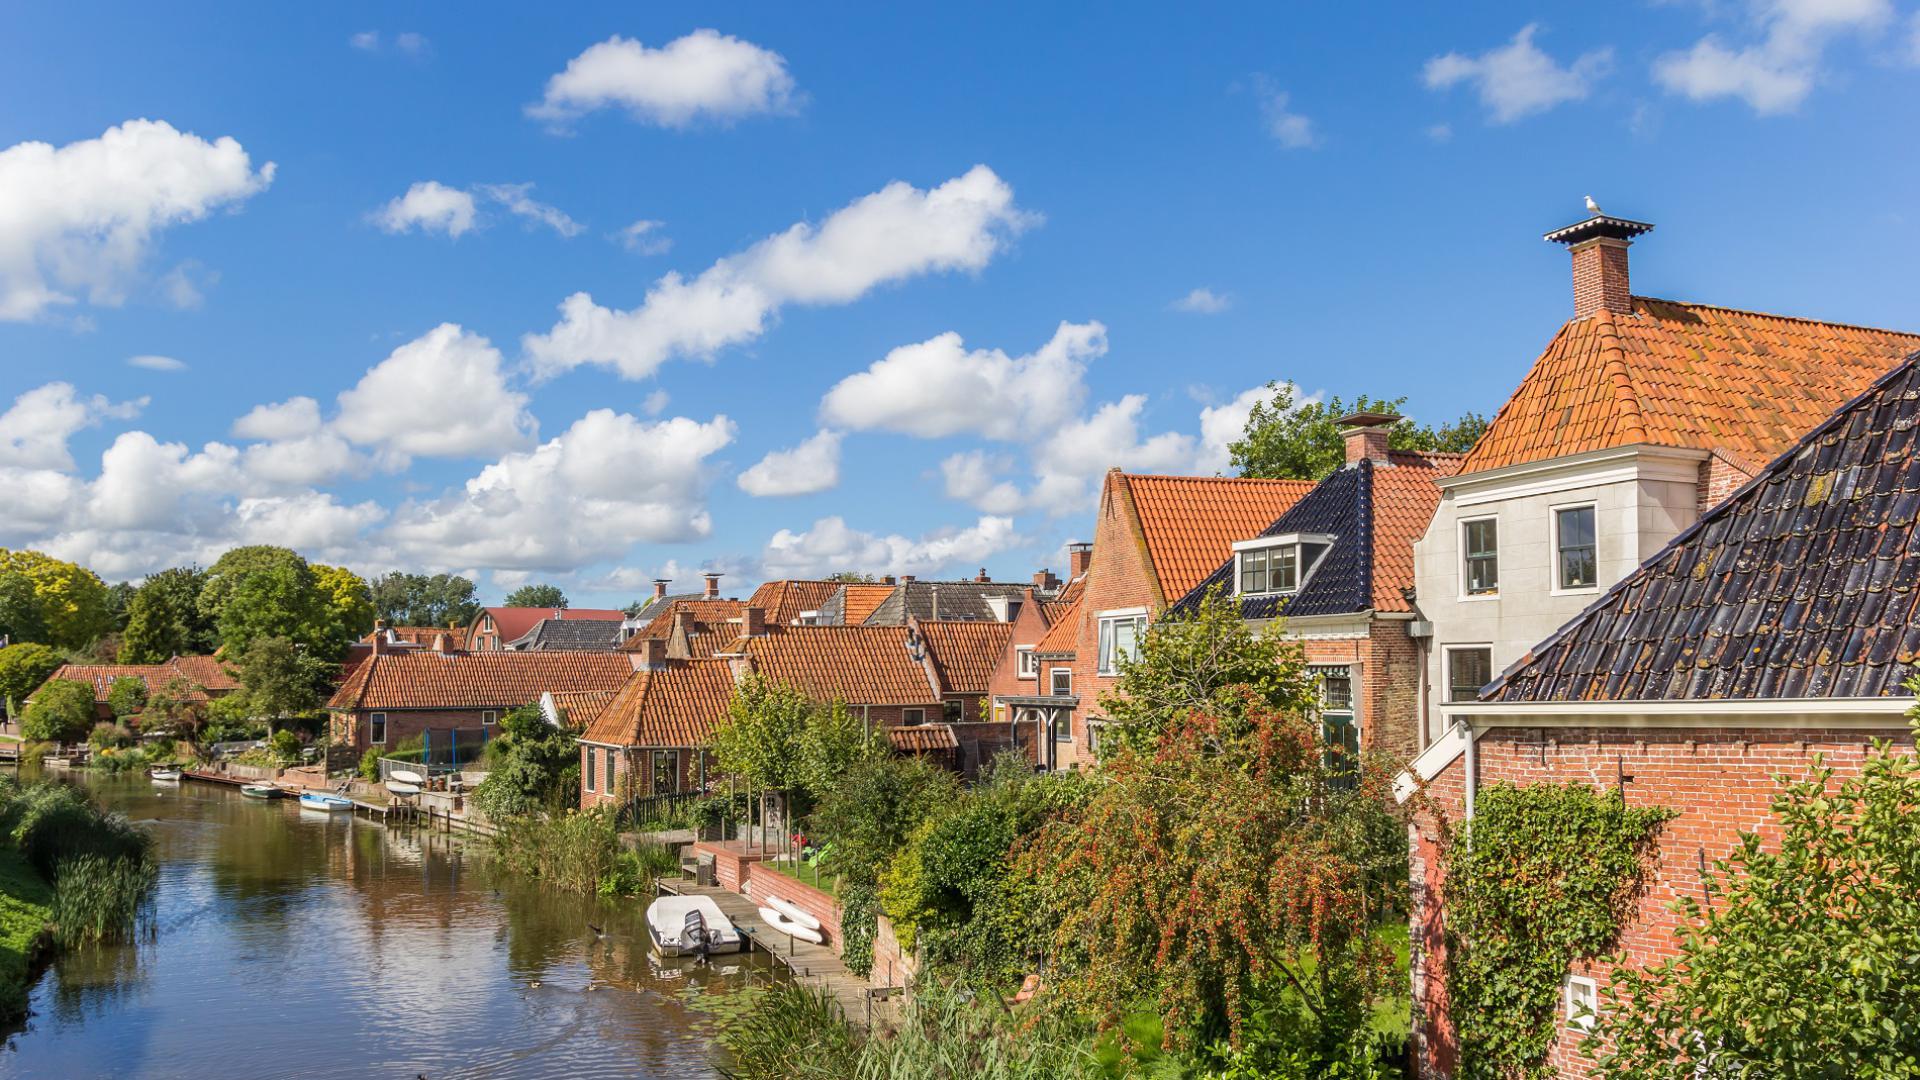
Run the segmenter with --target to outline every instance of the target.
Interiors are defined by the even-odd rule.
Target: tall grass
[[[152,891],[158,871],[151,859],[87,854],[61,860],[58,865],[53,898],[53,920],[57,940],[65,947],[123,939],[135,929]]]
[[[609,895],[640,895],[651,892],[657,877],[677,869],[678,864],[671,852],[654,845],[645,845],[637,852],[624,849],[619,839],[613,811],[606,809],[567,812],[553,816],[519,816],[502,819],[494,839],[495,855],[509,871],[539,879],[550,886],[570,892]]]
[[[0,834],[53,888],[53,908],[56,939],[64,945],[116,940],[131,934],[157,877],[150,836],[119,815],[104,811],[79,788],[49,780],[23,786],[9,777],[0,777]]]

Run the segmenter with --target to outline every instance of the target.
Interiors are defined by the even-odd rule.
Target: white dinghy
[[[763,906],[758,907],[758,913],[771,928],[798,940],[822,945],[825,940],[820,921],[789,902],[775,896],[768,896]]]
[[[656,951],[663,957],[696,956],[741,951],[743,938],[714,900],[705,895],[659,897],[649,905],[646,915],[649,936]]]

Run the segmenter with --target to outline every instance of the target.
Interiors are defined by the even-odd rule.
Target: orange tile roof
[[[675,613],[682,610],[691,612],[694,620],[692,634],[689,639],[689,658],[703,659],[711,656],[718,647],[731,640],[737,633],[737,626],[729,624],[739,618],[745,604],[735,599],[697,600],[675,600],[667,605],[642,628],[620,646],[627,652],[639,651],[642,641],[651,638],[670,639]]]
[[[910,753],[957,750],[959,746],[957,735],[949,724],[942,723],[891,727],[886,733],[892,748],[897,751]]]
[[[982,694],[987,692],[989,681],[1011,642],[1013,627],[1011,623],[972,621],[925,621],[915,623],[922,634],[944,692],[956,694]]]
[[[1434,481],[1457,473],[1464,455],[1393,451],[1389,458],[1392,468],[1376,468],[1372,474],[1372,576],[1373,608],[1377,611],[1404,612],[1414,610],[1405,593],[1414,585],[1414,543],[1424,535],[1437,507],[1441,492]]]
[[[1578,453],[1638,444],[1734,452],[1736,461],[1768,461],[1792,445],[1804,433],[1920,346],[1920,336],[1701,305],[1634,297],[1634,315],[1624,318],[1605,312],[1567,323],[1549,344],[1463,463],[1461,472],[1470,473]]]
[[[618,690],[594,690],[550,692],[555,709],[560,713],[562,721],[568,729],[577,732],[585,730],[601,714],[617,695]]]
[[[849,625],[857,625],[864,622],[892,593],[898,587],[894,585],[871,583],[851,583],[844,586],[844,622]]]
[[[939,699],[923,665],[908,651],[908,626],[790,626],[744,640],[741,644],[755,671],[769,680],[794,687],[819,700],[839,700],[851,705],[917,705],[937,703]]]
[[[686,748],[707,746],[714,728],[725,717],[735,684],[730,663],[724,660],[709,659],[675,663],[659,670],[634,672],[586,730],[581,741],[605,745],[646,748]]]
[[[106,702],[114,680],[125,677],[137,678],[144,683],[150,694],[174,679],[183,679],[197,690],[188,696],[192,700],[207,700],[208,695],[199,691],[221,692],[236,689],[240,684],[221,662],[210,656],[175,656],[165,663],[153,665],[91,664],[65,664],[51,675],[47,681],[63,680],[84,682],[93,685],[96,702]]]
[[[238,679],[225,663],[215,656],[175,656],[168,661],[169,665],[179,670],[189,681],[210,691],[225,691],[238,689],[240,684]]]
[[[512,708],[536,702],[542,693],[618,689],[633,671],[633,658],[622,653],[497,651],[468,654],[384,653],[369,657],[345,680],[327,704],[334,710],[379,709],[461,709]]]
[[[762,583],[745,604],[763,608],[768,624],[789,625],[803,612],[818,610],[843,587],[840,582],[805,580],[778,580]]]
[[[1086,574],[1084,573],[1079,577],[1069,581],[1049,603],[1054,604],[1070,604],[1078,600],[1085,588],[1086,580]]]
[[[1079,633],[1081,602],[1077,599],[1063,612],[1058,613],[1035,646],[1035,654],[1072,654],[1076,652]]]
[[[542,619],[571,620],[575,619],[598,620],[621,620],[625,618],[624,611],[613,609],[561,608],[545,607],[486,607],[480,613],[492,616],[496,634],[502,642],[515,640],[523,635]],[[476,625],[480,616],[475,616]]]
[[[1215,570],[1231,552],[1233,542],[1255,536],[1315,486],[1311,481],[1118,474],[1137,512],[1148,560],[1165,601],[1177,601]]]
[[[397,641],[429,648],[437,635],[445,635],[450,649],[461,652],[467,648],[467,627],[448,628],[425,626],[393,626],[384,629]],[[371,631],[359,640],[363,643],[372,643],[382,630]]]

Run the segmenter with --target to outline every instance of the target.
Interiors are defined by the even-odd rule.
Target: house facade
[[[615,609],[487,607],[480,610],[465,630],[466,648],[474,652],[502,651],[508,648],[509,644],[524,636],[543,620],[580,620],[622,622],[625,618],[624,612]]]
[[[1659,833],[1643,889],[1626,912],[1616,950],[1638,967],[1676,956],[1677,898],[1699,894],[1703,869],[1733,851],[1742,832],[1773,833],[1769,804],[1779,782],[1807,777],[1819,758],[1841,778],[1857,775],[1875,738],[1903,742],[1914,698],[1905,685],[1920,665],[1920,461],[1914,447],[1920,424],[1920,362],[1909,359],[1801,438],[1729,498],[1712,507],[1653,556],[1592,599],[1583,612],[1533,647],[1473,699],[1439,706],[1448,729],[1401,780],[1402,798],[1423,786],[1434,808],[1457,823],[1473,816],[1476,793],[1493,784],[1579,783],[1618,790],[1629,804],[1678,811]],[[1423,1077],[1453,1076],[1460,1054],[1446,984],[1446,874],[1437,820],[1423,813],[1413,829],[1413,955],[1416,1049]],[[1566,971],[1549,1064],[1556,1076],[1585,1077],[1593,1068],[1577,1045],[1588,1034],[1583,1011],[1601,1001],[1615,970],[1602,958],[1587,958]]]
[[[1546,235],[1572,252],[1575,316],[1560,329],[1453,476],[1440,480],[1441,501],[1414,553],[1419,639],[1426,648],[1426,744],[1445,734],[1439,703],[1469,700],[1537,642],[1590,605],[1822,419],[1920,345],[1914,335],[1634,296],[1629,286],[1627,248],[1653,226],[1599,215]]]

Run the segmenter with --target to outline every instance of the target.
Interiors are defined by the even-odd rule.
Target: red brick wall
[[[1603,308],[1615,314],[1629,314],[1631,309],[1628,252],[1626,242],[1612,239],[1598,239],[1574,246],[1571,250],[1576,319],[1588,317]]]
[[[811,886],[775,871],[747,865],[745,886],[741,891],[764,907],[768,897],[776,896],[819,920],[826,937],[826,943],[837,953],[841,951],[841,908],[832,896]]]
[[[405,740],[430,729],[440,732],[449,729],[459,729],[465,742],[465,732],[483,730],[483,712],[492,711],[496,716],[496,725],[486,729],[490,739],[497,728],[497,717],[507,712],[506,707],[490,710],[359,710],[349,713],[334,712],[329,717],[330,734],[336,740],[351,746],[361,754],[372,745],[370,741],[371,716],[372,712],[385,711],[387,726],[384,747],[395,747]]]
[[[1029,592],[1027,602],[1022,603],[1019,615],[1013,620],[1009,644],[989,681],[988,692],[991,697],[1028,696],[1038,693],[1039,679],[1032,677],[1018,678],[1016,647],[1021,645],[1034,646],[1048,629],[1040,614],[1040,605],[1032,600]]]
[[[1073,719],[1074,739],[1071,749],[1062,746],[1062,766],[1078,761],[1092,762],[1087,721],[1102,715],[1097,701],[1115,680],[1098,673],[1098,612],[1145,607],[1150,618],[1157,617],[1164,604],[1153,583],[1144,536],[1138,531],[1126,489],[1111,480],[1104,486],[1094,535],[1093,562],[1088,574],[1080,607],[1075,660],[1070,665],[1074,673],[1074,690],[1081,700]]]
[[[1723,501],[1750,480],[1750,476],[1715,453],[1700,464],[1697,488],[1697,508],[1703,512]]]
[[[1768,808],[1779,773],[1796,780],[1806,776],[1815,754],[1822,754],[1840,777],[1857,775],[1875,732],[1804,729],[1494,729],[1481,736],[1477,748],[1481,788],[1503,780],[1517,784],[1577,782],[1612,788],[1622,770],[1631,780],[1623,786],[1630,805],[1672,807],[1681,813],[1663,828],[1644,890],[1618,943],[1633,965],[1644,966],[1675,955],[1674,935],[1680,921],[1669,905],[1682,895],[1698,895],[1701,859],[1708,864],[1732,851],[1742,830],[1777,836]],[[1433,821],[1426,819],[1412,829],[1416,1046],[1425,1076],[1448,1076],[1453,1062],[1451,1027],[1446,1015],[1442,944],[1444,876],[1439,865]],[[1588,1060],[1576,1049],[1582,1033],[1568,1030],[1563,1014],[1550,1062],[1561,1077],[1591,1076]],[[1457,823],[1462,812],[1464,756],[1437,777],[1428,793]],[[1604,964],[1582,964],[1570,973],[1594,978],[1605,992],[1612,970]]]

